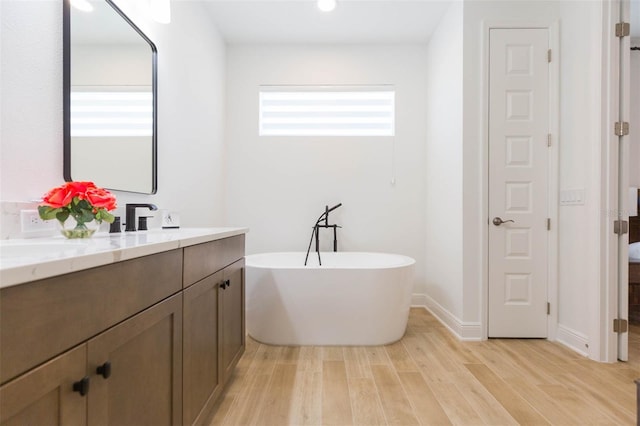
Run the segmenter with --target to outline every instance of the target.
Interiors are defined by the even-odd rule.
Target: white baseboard
[[[582,355],[588,358],[588,343],[589,341],[587,336],[577,331],[563,325],[558,324],[556,337],[556,341],[564,345]]]
[[[427,299],[425,294],[421,294],[413,293],[412,296],[411,303],[411,307],[421,307],[426,308],[427,303]]]
[[[478,341],[482,340],[481,324],[478,322],[464,322],[459,319],[426,294],[412,294],[412,306],[417,307],[423,307],[429,311],[446,327],[461,340],[466,341]]]

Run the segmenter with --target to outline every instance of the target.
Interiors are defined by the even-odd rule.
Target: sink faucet
[[[157,210],[157,206],[153,204],[137,204],[134,203],[130,204],[126,204],[125,209],[125,231],[128,232],[132,231],[136,231],[136,208],[147,208],[152,211]]]

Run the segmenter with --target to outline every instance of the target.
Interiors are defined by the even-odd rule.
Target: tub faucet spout
[[[325,211],[320,216],[314,225],[308,249],[306,254],[305,261],[304,265],[306,266],[308,261],[309,254],[314,237],[315,236],[316,243],[315,245],[320,267],[322,265],[321,260],[319,242],[319,228],[333,228],[333,232],[334,236],[333,246],[334,252],[337,252],[337,228],[340,228],[340,226],[335,224],[330,225],[328,222],[328,217],[330,212],[336,209],[342,205],[342,202],[330,208],[325,205]],[[324,224],[321,223],[324,221]]]

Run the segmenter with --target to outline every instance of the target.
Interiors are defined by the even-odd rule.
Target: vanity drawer
[[[2,350],[2,361],[0,365],[0,383],[4,383],[14,377],[80,343],[150,306],[181,290],[182,270],[182,250],[179,249],[50,278],[0,290],[0,346]]]
[[[238,260],[244,257],[245,247],[245,234],[190,246],[184,248],[184,272],[183,283],[185,288],[233,263]]]

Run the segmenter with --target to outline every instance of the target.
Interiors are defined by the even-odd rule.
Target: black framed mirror
[[[64,156],[63,169],[65,181],[93,181],[99,186],[114,190],[151,194],[157,192],[157,50],[155,45],[111,0],[84,0],[82,9],[72,5],[75,1],[63,0],[63,66]]]

